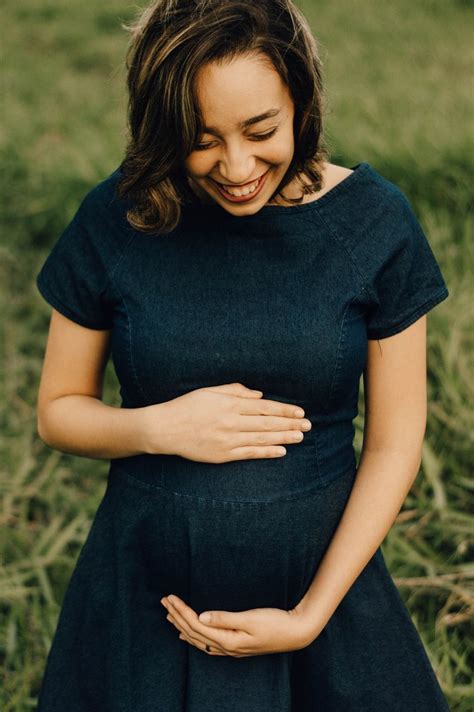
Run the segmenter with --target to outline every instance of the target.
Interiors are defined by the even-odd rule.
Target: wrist
[[[165,407],[167,403],[161,403],[137,409],[137,417],[139,422],[140,442],[140,446],[144,454],[151,454],[155,455],[162,454],[173,454],[170,441],[169,432],[166,426],[169,420],[167,416]]]
[[[314,606],[309,606],[307,599],[303,598],[295,608],[295,610],[298,614],[300,616],[302,628],[305,632],[306,639],[309,644],[318,637],[328,621],[320,616]]]

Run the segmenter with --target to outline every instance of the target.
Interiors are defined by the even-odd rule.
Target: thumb
[[[198,618],[200,622],[215,627],[227,629],[242,629],[243,616],[242,612],[214,611],[207,611],[200,614]]]

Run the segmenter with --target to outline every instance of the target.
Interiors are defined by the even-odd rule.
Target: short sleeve
[[[94,210],[94,188],[83,199],[75,215],[56,241],[36,277],[37,288],[46,301],[65,316],[82,326],[98,330],[112,328],[112,312],[111,305],[107,298],[109,275],[107,262],[109,257],[106,247],[107,235],[99,220],[100,210]]]
[[[449,292],[435,255],[409,201],[401,191],[397,191],[392,200],[393,204],[389,211],[389,219],[383,221],[383,228],[376,234],[370,250],[366,254],[366,264],[361,267],[369,272],[369,286],[374,300],[367,312],[367,338],[373,340],[385,338],[402,331],[435,306],[448,297]]]

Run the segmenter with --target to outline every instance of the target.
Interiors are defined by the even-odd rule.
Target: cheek
[[[185,161],[185,168],[188,173],[194,177],[198,178],[206,176],[212,169],[213,165],[211,161],[204,154],[200,155],[199,154]]]
[[[292,143],[282,142],[268,150],[266,156],[269,161],[276,164],[285,164],[290,163],[293,155],[293,147]]]
[[[270,141],[267,146],[260,151],[260,155],[272,163],[281,165],[290,163],[294,153],[294,138],[293,131],[283,130],[280,135],[276,135],[273,141]]]

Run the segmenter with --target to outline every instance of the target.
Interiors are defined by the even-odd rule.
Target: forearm
[[[421,459],[419,451],[406,451],[362,453],[354,484],[342,517],[308,590],[298,606],[307,620],[313,640],[327,623],[342,599],[382,542],[398,514],[418,472]]]
[[[122,408],[106,405],[100,400],[90,396],[74,394],[60,397],[51,401],[45,406],[38,422],[38,432],[42,440],[50,447],[70,454],[99,459],[109,459],[137,455],[146,452],[145,417],[146,408]],[[158,421],[161,413],[159,406],[154,406],[154,416]],[[160,427],[157,421],[156,428]]]

